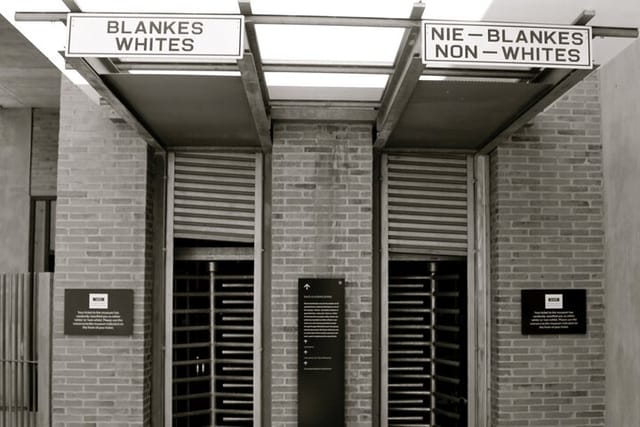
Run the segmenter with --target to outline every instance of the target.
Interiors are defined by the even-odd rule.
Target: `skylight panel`
[[[267,72],[265,78],[271,100],[297,100],[360,101],[379,101],[381,97],[388,79],[388,75],[368,74],[324,73],[300,73],[278,72]]]
[[[287,15],[335,16],[360,17],[376,17],[399,18],[407,18],[410,14],[412,7],[416,0],[324,0],[320,1],[288,0],[251,0],[252,9],[254,14]]]
[[[329,73],[307,73],[285,72],[268,72],[264,74],[267,86],[290,86],[313,87],[341,87],[345,88],[349,87],[370,88],[384,88],[388,79],[388,75],[374,74]]]
[[[263,63],[282,63],[351,64],[393,65],[404,30],[400,28],[385,28],[299,25],[255,25]]]
[[[239,13],[238,0],[147,0],[76,0],[76,3],[83,12],[112,12],[135,13],[183,13],[196,14],[200,13],[223,14],[235,14]]]

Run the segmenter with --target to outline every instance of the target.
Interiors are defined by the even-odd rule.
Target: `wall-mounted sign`
[[[592,35],[590,26],[552,26],[523,24],[487,23],[423,21],[423,62],[428,66],[513,66],[588,69],[592,69],[591,39]]]
[[[345,427],[345,422],[345,366],[345,312],[344,308],[345,290],[345,279],[299,279],[298,290],[299,311],[298,316],[298,427]]]
[[[586,334],[586,290],[582,289],[544,290],[521,290],[521,299],[522,334]]]
[[[81,13],[77,14],[68,14],[68,34],[66,52],[67,57],[115,57],[160,58],[170,60],[206,61],[211,60],[229,60],[241,58],[243,53],[244,16],[227,15],[223,16],[209,15],[106,14]]]
[[[130,336],[133,332],[133,290],[113,289],[90,290],[78,289],[66,289],[64,297],[64,334],[69,335],[109,335]]]

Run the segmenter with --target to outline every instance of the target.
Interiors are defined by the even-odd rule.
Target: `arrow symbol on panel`
[[[307,291],[309,290],[311,286],[307,283],[308,284],[306,284],[303,286],[306,291]]]

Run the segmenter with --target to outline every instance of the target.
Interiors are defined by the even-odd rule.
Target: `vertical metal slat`
[[[34,299],[35,303],[35,321],[34,325],[38,325],[36,346],[37,364],[36,373],[37,391],[35,408],[37,412],[36,417],[36,424],[39,426],[48,426],[51,422],[50,380],[51,348],[51,336],[52,330],[51,313],[52,285],[53,277],[51,273],[39,273],[37,279],[37,286],[35,290],[36,296]]]
[[[210,285],[209,283],[210,293],[210,306],[212,310],[210,318],[210,342],[211,348],[210,352],[211,356],[210,358],[211,386],[211,421],[212,425],[216,425],[216,387],[215,372],[216,374],[215,363],[216,359],[215,352],[215,343],[216,341],[215,332],[215,294],[216,264],[215,262],[209,262],[209,277]]]
[[[6,343],[7,313],[7,299],[6,295],[7,289],[7,279],[5,275],[0,274],[0,356],[2,361],[0,367],[0,427],[7,427],[7,413],[6,409],[7,405],[7,390],[6,388],[8,384],[7,377],[7,347]]]
[[[10,320],[10,340],[10,364],[11,368],[10,379],[11,384],[10,389],[10,402],[11,414],[10,419],[13,426],[17,425],[16,414],[16,388],[17,384],[16,377],[16,361],[17,333],[16,323],[17,305],[17,283],[17,275],[14,274],[10,283],[11,295],[10,299],[11,303]]]
[[[17,338],[16,357],[16,363],[17,391],[16,402],[17,412],[16,414],[18,425],[23,427],[25,424],[24,413],[26,409],[24,406],[24,394],[25,390],[24,383],[24,370],[26,361],[24,349],[24,342],[25,336],[24,332],[25,316],[25,275],[18,275],[18,299],[17,303],[18,309],[16,333]]]
[[[436,348],[436,301],[436,282],[435,278],[436,270],[436,263],[434,262],[429,263],[429,268],[431,277],[429,281],[431,293],[431,321],[430,321],[432,333],[430,347],[431,345],[431,356],[432,360],[430,365],[431,371],[431,382],[430,417],[432,426],[436,425],[435,411],[436,409],[436,379],[435,381],[436,373],[436,365],[435,361],[437,357]]]

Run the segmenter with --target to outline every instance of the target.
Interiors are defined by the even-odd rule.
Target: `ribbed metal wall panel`
[[[213,153],[179,152],[175,155],[174,205],[174,238],[243,243],[253,243],[254,233],[256,185],[256,153]]]
[[[468,179],[467,160],[465,155],[414,154],[410,155],[388,154],[384,174],[384,189],[386,193],[386,204],[388,223],[388,237],[389,251],[391,255],[436,255],[467,256],[467,229]]]

